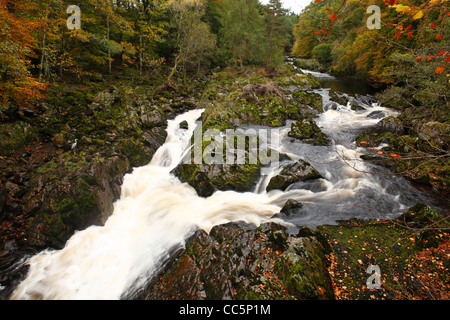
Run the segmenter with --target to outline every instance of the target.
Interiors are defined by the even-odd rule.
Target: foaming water
[[[187,238],[200,228],[208,232],[216,225],[240,221],[258,225],[271,219],[290,198],[303,203],[303,209],[277,222],[287,225],[307,226],[314,228],[323,224],[334,224],[338,220],[354,218],[390,218],[399,214],[408,206],[421,199],[406,181],[359,159],[363,152],[353,141],[359,130],[375,125],[379,120],[369,116],[374,112],[383,113],[384,117],[395,113],[381,106],[360,101],[365,110],[355,111],[348,106],[339,106],[327,110],[317,119],[317,123],[333,141],[332,146],[313,146],[288,138],[289,124],[280,130],[281,145],[278,151],[288,156],[292,161],[305,160],[311,163],[323,178],[294,184],[285,191],[265,191],[270,179],[281,171],[283,167],[275,166],[265,171],[266,175],[261,177],[253,193],[217,192],[208,198],[200,198],[192,187],[179,181],[171,172],[181,161],[189,148],[191,138],[196,128],[196,121],[205,110],[193,110],[168,123],[166,142],[155,154],[150,164],[136,169],[124,178],[121,197],[114,205],[114,211],[104,226],[95,226],[75,234],[67,243],[64,249],[57,251],[45,251],[33,257],[27,262],[30,267],[27,277],[14,291],[11,299],[111,300],[134,296],[165,264],[176,250],[183,248]],[[329,101],[327,91],[317,91],[323,94],[324,103]],[[188,121],[188,130],[181,129],[179,123]]]
[[[26,279],[18,286],[13,294],[12,299],[62,299],[66,300],[83,299],[89,300],[108,299],[119,299],[123,296],[132,296],[146,283],[151,275],[158,271],[169,258],[171,252],[183,246],[187,237],[199,228],[209,231],[216,225],[236,221],[242,221],[258,225],[278,212],[281,208],[269,203],[268,195],[240,194],[233,192],[218,192],[208,199],[199,197],[193,188],[182,183],[169,172],[179,163],[195,128],[195,120],[199,118],[203,110],[196,110],[181,116],[168,124],[168,140],[158,151],[149,165],[135,170],[124,178],[121,198],[114,206],[114,212],[103,227],[96,226],[75,234],[67,243],[64,249],[59,251],[46,251],[32,258],[28,262],[30,269]],[[185,120],[189,121],[189,130],[179,129],[179,123]]]

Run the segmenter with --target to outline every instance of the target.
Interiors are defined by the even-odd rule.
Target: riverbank
[[[18,110],[8,122],[2,126],[5,137],[2,156],[3,171],[1,237],[1,274],[2,296],[6,298],[13,287],[26,275],[26,268],[18,270],[16,264],[24,255],[50,248],[61,249],[74,232],[92,225],[103,225],[112,213],[112,203],[119,198],[123,177],[134,168],[148,164],[166,137],[165,127],[168,120],[187,110],[204,108],[203,127],[223,130],[251,124],[277,128],[285,126],[293,131],[292,138],[304,145],[326,148],[332,145],[315,121],[324,111],[323,96],[311,90],[320,88],[320,84],[314,77],[287,70],[280,74],[267,74],[262,70],[249,69],[244,72],[231,68],[214,74],[208,81],[177,88],[137,86],[115,84],[97,88],[66,88],[58,90],[48,102],[42,104],[40,112]],[[179,179],[190,184],[201,195],[206,197],[218,190],[254,191],[262,164],[254,166],[234,166],[224,171],[206,170],[200,176],[197,166],[191,165],[178,172]],[[250,259],[265,262],[264,251],[259,251]],[[287,263],[282,269],[296,269],[297,261]],[[434,236],[445,242],[448,235],[443,231]],[[338,296],[333,289],[326,291],[325,297],[332,298]],[[315,296],[289,294],[293,298],[311,298]],[[239,233],[233,240],[244,239],[250,235]],[[268,264],[279,254],[272,250],[275,255],[266,258]],[[238,298],[252,298],[252,294],[241,294]],[[331,261],[321,260],[322,269]],[[78,139],[77,148],[71,149],[75,139]],[[314,290],[321,293],[324,283]],[[283,230],[281,237],[291,237]],[[322,175],[317,171],[316,182]],[[277,298],[267,293],[266,298]],[[206,297],[215,298],[219,296],[213,294]],[[335,99],[343,96],[337,92]],[[381,243],[384,233],[379,233]],[[332,279],[326,277],[328,285]],[[10,135],[17,131],[15,138]],[[298,183],[302,178],[296,177]]]

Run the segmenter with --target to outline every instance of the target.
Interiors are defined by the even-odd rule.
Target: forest
[[[0,300],[7,299],[200,299],[262,300],[449,299],[449,281],[450,109],[450,8],[447,0],[313,0],[299,13],[290,12],[282,0],[167,0],[0,0]],[[265,175],[261,159],[251,164],[217,166],[210,163],[183,163],[181,158],[200,121],[202,132],[215,129],[221,137],[238,128],[265,128],[282,137],[278,166]],[[342,92],[327,85],[330,80],[335,83],[347,81],[371,89],[367,92]],[[201,141],[201,156],[213,144]],[[246,148],[252,140],[243,140]]]

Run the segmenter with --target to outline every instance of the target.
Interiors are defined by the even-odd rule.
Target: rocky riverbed
[[[0,190],[0,296],[6,299],[28,270],[22,264],[24,258],[48,248],[60,249],[75,232],[93,225],[103,225],[113,211],[113,204],[120,196],[123,177],[134,168],[148,164],[156,151],[166,140],[166,121],[187,110],[204,108],[203,129],[230,129],[244,125],[285,126],[288,121],[293,121],[290,137],[304,143],[327,146],[331,142],[313,120],[323,111],[322,97],[311,90],[321,86],[313,76],[290,71],[276,76],[253,70],[241,73],[229,69],[215,74],[206,82],[197,82],[185,87],[154,86],[119,84],[54,88],[54,92],[34,110],[12,107],[1,125]],[[295,234],[280,225],[266,224],[259,227],[241,224],[218,225],[209,234],[200,231],[190,238],[184,251],[179,252],[138,298],[159,299],[376,299],[448,298],[448,228],[445,220],[433,209],[419,205],[395,221],[347,221],[335,226],[322,226],[314,230],[303,228]],[[200,196],[207,197],[219,190],[254,191],[263,164],[218,166],[210,165],[180,165],[174,171],[180,180],[190,184]],[[268,190],[284,189],[293,183],[320,179],[321,175],[307,161],[298,161],[288,165],[269,182]],[[371,264],[380,266],[382,273],[382,290],[366,289],[367,269]],[[288,202],[280,215],[288,215],[291,209],[303,204]],[[341,103],[342,95],[331,93],[335,103]]]

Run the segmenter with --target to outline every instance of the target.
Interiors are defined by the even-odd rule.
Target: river
[[[289,125],[280,129],[281,144],[278,151],[287,155],[291,162],[302,159],[311,163],[324,178],[314,181],[294,184],[286,191],[264,191],[269,179],[278,171],[279,167],[273,167],[267,176],[262,176],[254,193],[218,192],[208,198],[200,198],[193,188],[180,182],[171,172],[181,161],[190,144],[191,137],[204,110],[192,110],[168,122],[166,143],[155,154],[150,164],[136,169],[124,179],[121,198],[114,205],[114,212],[104,226],[94,226],[75,234],[67,243],[64,249],[57,251],[45,251],[33,257],[27,262],[30,267],[26,278],[14,291],[12,299],[80,299],[87,300],[132,298],[164,265],[174,251],[183,247],[187,238],[200,228],[208,232],[214,226],[230,222],[242,221],[258,225],[268,221],[277,214],[288,199],[294,199],[303,203],[303,208],[283,220],[274,220],[292,228],[307,226],[313,228],[323,224],[334,224],[339,220],[354,218],[368,219],[372,218],[383,219],[394,218],[419,201],[427,201],[423,195],[404,179],[394,175],[388,170],[363,161],[360,157],[367,152],[356,145],[355,140],[358,133],[377,124],[380,120],[368,116],[376,110],[386,116],[395,115],[396,112],[372,102],[366,97],[362,96],[356,100],[363,110],[355,111],[348,106],[339,105],[325,110],[316,120],[319,127],[335,142],[330,146],[313,146],[288,138]],[[329,101],[329,89],[315,90],[322,95],[325,107]],[[182,121],[188,121],[188,130],[179,128]]]

